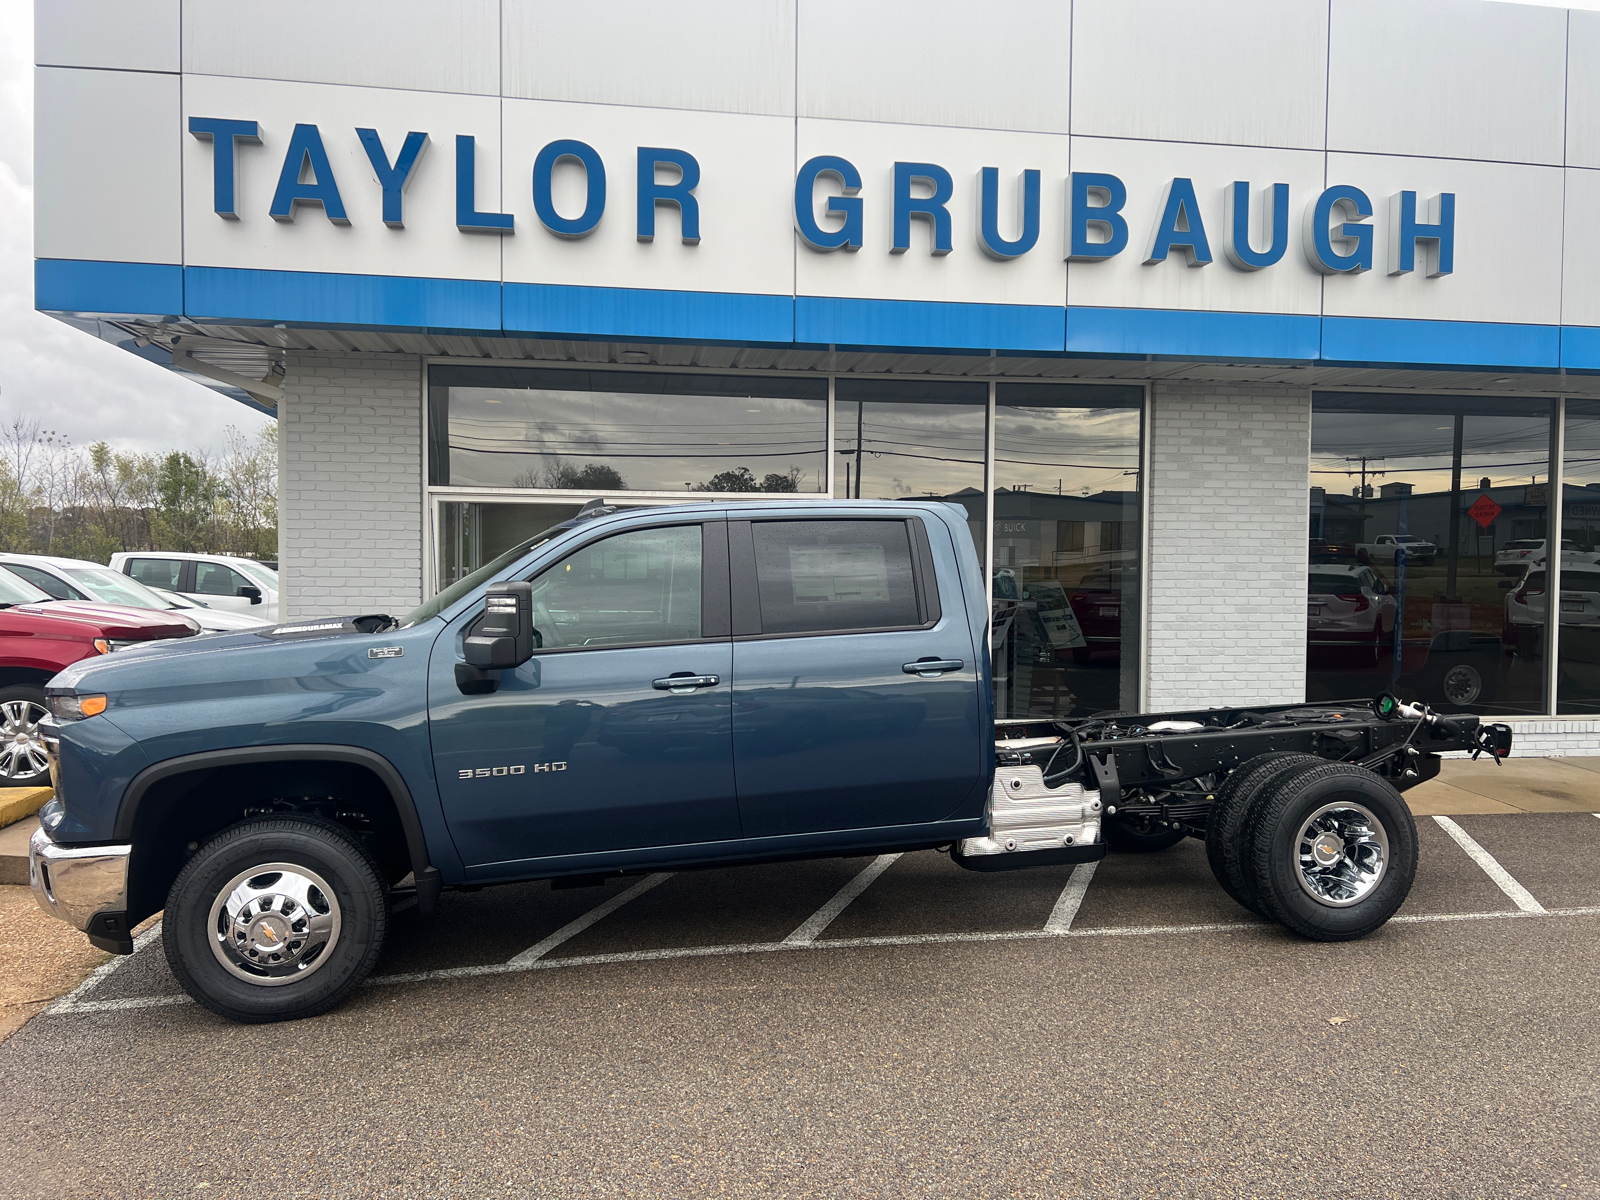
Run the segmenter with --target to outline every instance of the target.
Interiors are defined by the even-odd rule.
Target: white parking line
[[[493,964],[381,976],[368,979],[364,986],[384,986],[523,973],[531,971],[785,952],[806,952],[860,948],[1047,940],[1070,940],[1209,933],[1269,932],[1277,928],[1263,921],[1250,922],[1081,929],[1060,933],[1033,930],[889,936],[794,943],[778,942],[685,947],[531,961],[524,964]],[[1600,905],[1550,910],[1433,914],[1392,917],[1390,924],[1600,916]],[[189,1004],[187,995],[169,994],[104,1001],[82,1001],[67,1009],[57,1005],[40,1014],[87,1014]]]
[[[858,897],[902,855],[895,853],[880,856],[842,887],[834,896],[784,939],[782,944],[792,946],[808,946]]]
[[[117,955],[98,967],[72,992],[58,1000],[45,1011],[51,1014],[81,1011],[81,998],[97,987],[124,964],[131,959],[132,955]],[[162,923],[158,921],[134,939],[134,954],[138,953],[159,935]],[[102,1005],[115,1002],[94,1002]]]
[[[1445,816],[1434,816],[1434,820],[1485,872],[1491,879],[1522,911],[1535,914],[1542,914],[1547,911],[1533,896],[1500,865],[1496,859],[1450,818]]]
[[[1097,862],[1076,864],[1070,877],[1044,926],[1044,932],[1052,934],[1064,934],[1070,931],[1072,923],[1078,913],[1096,869]]]
[[[585,913],[526,950],[509,959],[508,966],[526,967],[629,902],[667,880],[672,872],[650,874],[631,887]]]

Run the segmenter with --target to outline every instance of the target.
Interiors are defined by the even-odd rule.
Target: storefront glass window
[[[1557,712],[1590,715],[1600,712],[1600,401],[1569,400],[1566,407],[1560,569],[1560,624],[1557,657]]]
[[[981,558],[984,553],[985,530],[984,465],[988,384],[982,383],[839,379],[836,384],[835,493],[840,498],[887,499],[933,498],[960,503],[966,508]]]
[[[435,366],[430,370],[429,469],[431,485],[588,491],[600,495],[617,492],[818,493],[825,491],[827,380],[641,372]]]
[[[996,394],[992,647],[998,717],[1067,716],[1137,706],[1140,612],[1140,465],[1142,390],[1136,387],[999,383]]]
[[[1320,392],[1315,398],[1312,435],[1307,603],[1308,634],[1307,699],[1338,700],[1372,696],[1383,689],[1451,711],[1512,714],[1545,712],[1546,653],[1543,555],[1553,443],[1553,404],[1541,399],[1487,399]]]

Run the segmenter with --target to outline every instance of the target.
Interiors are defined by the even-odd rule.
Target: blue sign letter
[[[1390,198],[1389,214],[1388,275],[1410,273],[1414,268],[1416,242],[1423,242],[1427,276],[1435,277],[1452,273],[1455,203],[1455,193],[1441,193],[1431,204],[1435,221],[1430,224],[1417,223],[1416,192],[1401,191]]]
[[[1179,177],[1173,179],[1164,190],[1161,205],[1161,214],[1158,218],[1145,264],[1151,264],[1165,260],[1173,249],[1180,250],[1190,268],[1208,265],[1213,261],[1191,179]]]
[[[676,205],[679,209],[682,241],[686,244],[699,244],[698,201],[692,194],[700,179],[700,169],[697,160],[690,154],[681,150],[639,147],[637,153],[637,240],[648,243],[654,239],[656,205],[661,204]],[[677,167],[680,177],[675,183],[657,183],[655,174],[660,166]]]
[[[1289,184],[1275,183],[1264,195],[1267,201],[1263,224],[1270,226],[1272,232],[1269,249],[1259,253],[1253,250],[1250,243],[1250,183],[1236,180],[1225,192],[1225,255],[1233,266],[1244,271],[1254,271],[1276,264],[1285,253],[1288,239],[1288,212]]]
[[[551,232],[559,236],[574,239],[583,237],[593,232],[603,215],[606,198],[606,178],[602,160],[594,149],[581,141],[564,139],[549,143],[539,152],[533,168],[532,188],[535,210],[542,224]],[[573,159],[583,166],[586,174],[586,204],[581,216],[571,220],[561,217],[554,207],[552,196],[552,177],[555,166],[564,159]]]
[[[1127,244],[1128,232],[1125,219],[1119,214],[1126,201],[1126,190],[1122,181],[1114,175],[1073,171],[1070,178],[1070,193],[1068,209],[1068,261],[1103,261],[1121,252]],[[1090,224],[1102,228],[1108,237],[1105,242],[1089,242],[1088,231]],[[1103,198],[1103,203],[1095,205],[1089,203],[1091,194]]]
[[[295,206],[302,203],[321,205],[328,219],[335,224],[349,224],[331,167],[316,124],[297,124],[293,130],[269,213],[273,219],[284,222],[293,222],[295,214]],[[311,178],[303,183],[301,177],[309,167]]]
[[[238,141],[260,143],[258,122],[252,121],[191,117],[188,122],[188,131],[201,140],[213,140],[214,194],[214,209],[217,214],[229,219],[239,219],[236,209],[237,179],[237,161],[235,145]]]
[[[953,182],[947,170],[935,164],[896,162],[894,168],[894,201],[892,253],[902,253],[909,249],[911,216],[915,215],[929,220],[933,226],[932,255],[939,256],[950,253],[952,248],[950,217],[945,206],[953,194]],[[921,180],[933,187],[933,194],[929,197],[911,197],[912,180]]]
[[[986,167],[980,171],[980,222],[979,243],[982,250],[993,259],[1007,260],[1019,257],[1032,249],[1038,240],[1040,212],[1040,171],[1032,169],[1023,171],[1021,197],[1021,233],[1014,241],[1003,240],[998,230],[998,168]]]
[[[817,251],[845,250],[854,252],[862,247],[863,201],[858,195],[862,185],[860,174],[848,160],[835,156],[817,156],[807,161],[797,174],[794,197],[794,210],[797,231],[808,246]],[[814,210],[814,190],[818,177],[824,173],[839,179],[843,196],[829,196],[825,211],[827,215],[840,215],[845,218],[838,230],[823,230],[817,223]]]
[[[1303,232],[1304,247],[1309,264],[1323,274],[1357,273],[1371,269],[1373,261],[1373,228],[1365,223],[1343,222],[1335,233],[1329,225],[1335,205],[1345,210],[1346,215],[1362,222],[1372,214],[1371,202],[1364,192],[1350,185],[1337,185],[1327,188],[1306,211]],[[1355,247],[1349,254],[1337,254],[1332,247],[1333,237],[1355,242]]]
[[[456,224],[459,231],[498,234],[508,234],[514,232],[514,214],[492,212],[480,212],[476,210],[475,137],[468,135],[456,135]]]
[[[383,223],[392,228],[403,228],[403,194],[416,164],[428,143],[427,133],[413,131],[408,134],[392,168],[377,131],[369,128],[358,128],[356,132],[364,147],[382,191]]]

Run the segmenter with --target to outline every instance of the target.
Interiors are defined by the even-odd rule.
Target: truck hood
[[[11,611],[42,617],[71,621],[82,626],[86,637],[104,637],[109,639],[134,641],[193,637],[201,629],[197,623],[176,613],[88,601],[52,601],[13,606]]]

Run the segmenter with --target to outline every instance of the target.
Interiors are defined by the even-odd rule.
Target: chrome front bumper
[[[131,845],[120,845],[72,848],[57,846],[41,828],[34,832],[29,842],[29,881],[36,901],[43,910],[84,932],[90,932],[91,919],[103,912],[124,913],[127,907],[126,888]]]

